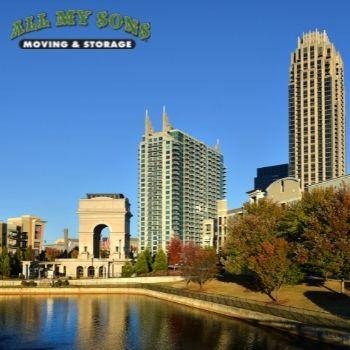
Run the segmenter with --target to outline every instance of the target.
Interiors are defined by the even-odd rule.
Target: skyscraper
[[[212,148],[183,132],[172,127],[164,109],[163,111],[163,130],[157,133],[153,130],[149,116],[146,111],[145,133],[139,146],[139,177],[138,181],[139,227],[139,242],[140,250],[144,250],[148,246],[154,253],[158,248],[166,249],[168,243],[173,235],[178,235],[184,243],[191,241],[201,244],[202,234],[202,223],[204,219],[214,219],[217,214],[217,200],[225,198],[225,169],[221,152],[218,145]]]
[[[303,35],[302,39],[298,38],[298,48],[292,53],[289,77],[289,175],[300,179],[302,188],[315,183],[344,175],[345,171],[345,113],[343,60],[330,41],[326,33],[315,31]]]

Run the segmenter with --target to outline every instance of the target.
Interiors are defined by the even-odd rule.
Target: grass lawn
[[[339,294],[340,288],[340,283],[336,281],[329,281],[322,285],[316,283],[312,285],[304,283],[292,286],[283,286],[278,292],[277,296],[279,304],[316,311],[328,312],[336,315],[350,317],[350,294],[348,289],[348,296]],[[270,303],[271,299],[265,294],[249,289],[241,283],[230,281],[225,281],[213,280],[206,283],[201,292],[231,296]],[[178,288],[186,288],[186,282],[175,282],[168,285]],[[195,291],[199,291],[198,284],[189,283],[188,289]]]

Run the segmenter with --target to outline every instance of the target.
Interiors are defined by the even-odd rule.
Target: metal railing
[[[304,309],[279,305],[270,305],[264,302],[240,298],[200,292],[196,292],[157,284],[148,284],[141,287],[150,290],[196,299],[228,306],[271,315],[306,324],[331,328],[342,329],[350,329],[350,318],[330,314],[326,312],[318,312]]]

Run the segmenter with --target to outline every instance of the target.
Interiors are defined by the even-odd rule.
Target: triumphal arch
[[[109,193],[96,193],[92,194],[87,194],[86,198],[80,199],[78,208],[79,228],[79,254],[77,259],[56,259],[55,263],[60,274],[72,277],[95,277],[120,277],[122,266],[129,260],[130,248],[130,219],[132,216],[128,199],[123,194]],[[101,240],[101,234],[105,227],[109,229],[108,245],[104,244]]]
[[[87,194],[87,198],[80,199],[78,211],[79,223],[79,258],[85,259],[89,259],[93,258],[97,259],[101,259],[101,233],[104,228],[109,227],[109,258],[115,260],[125,260],[129,254],[129,226],[131,214],[128,200],[121,194]]]

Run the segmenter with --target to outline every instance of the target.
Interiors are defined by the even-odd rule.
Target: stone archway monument
[[[108,227],[110,231],[109,241],[110,253],[108,260],[119,261],[124,261],[129,258],[130,240],[130,219],[132,216],[128,199],[122,194],[104,193],[97,193],[95,194],[87,194],[87,198],[80,199],[78,211],[79,221],[79,258],[85,260],[101,258],[100,251],[101,237],[101,233],[104,228]]]
[[[121,277],[122,267],[129,260],[130,246],[130,219],[132,215],[130,211],[130,204],[128,200],[123,194],[107,193],[96,193],[94,194],[87,194],[86,198],[80,199],[78,208],[79,226],[79,254],[78,258],[55,259],[55,263],[58,267],[60,273],[68,277],[77,278],[102,278]],[[102,230],[107,227],[109,228],[109,258],[101,257],[101,236]]]

